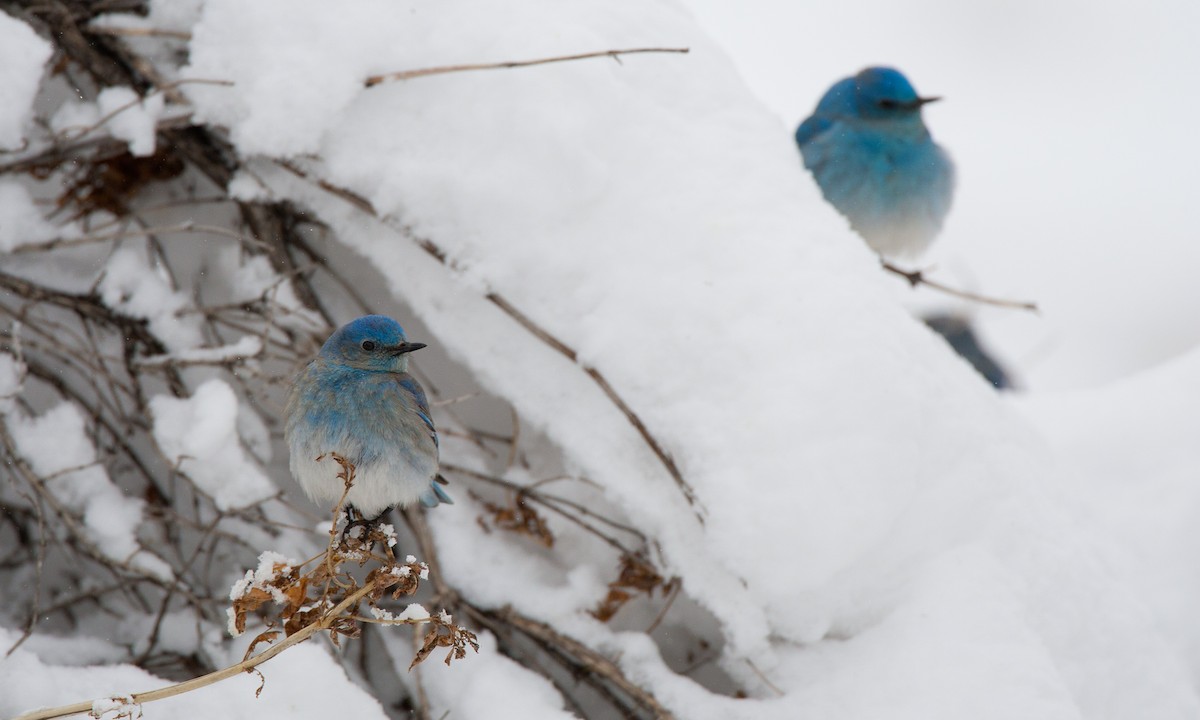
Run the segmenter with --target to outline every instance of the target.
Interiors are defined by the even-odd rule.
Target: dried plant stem
[[[881,260],[881,264],[884,269],[906,279],[914,287],[924,285],[949,295],[972,301],[995,306],[1024,310],[1039,314],[1039,309],[1036,303],[1032,302],[994,298],[957,289],[926,278],[923,271],[919,270],[906,271],[886,260]]]
[[[611,57],[619,62],[619,56],[643,53],[674,53],[685,54],[689,52],[689,48],[635,48],[633,49],[609,50],[520,61],[509,61],[493,63],[466,64],[425,68],[371,76],[366,79],[365,86],[369,88],[384,82],[393,81],[401,81],[425,76],[482,70],[505,69],[602,57]]]
[[[186,32],[152,28],[128,27],[93,27],[88,28],[90,33],[101,35],[140,37],[161,37],[182,40],[191,40],[191,33]]]
[[[271,659],[285,650],[306,640],[317,632],[328,629],[348,608],[353,606],[375,590],[375,583],[368,583],[334,607],[319,620],[299,630],[278,644],[271,646],[260,654],[236,664],[193,679],[155,690],[131,694],[132,701],[139,705],[172,697],[202,688],[251,670]],[[91,700],[70,705],[40,710],[18,716],[12,720],[45,720],[90,712],[94,704]]]

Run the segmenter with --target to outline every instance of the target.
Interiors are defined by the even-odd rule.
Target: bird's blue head
[[[322,346],[319,357],[328,362],[376,372],[408,372],[408,353],[426,347],[425,343],[408,343],[403,328],[394,320],[382,315],[369,315],[358,318],[343,326],[333,333]]]
[[[868,67],[851,78],[854,90],[853,103],[856,115],[865,119],[902,121],[907,120],[920,122],[920,111],[924,105],[941,99],[938,97],[920,97],[906,77],[900,71],[887,67]]]

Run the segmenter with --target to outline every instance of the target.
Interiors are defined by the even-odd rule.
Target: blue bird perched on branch
[[[911,259],[922,253],[937,235],[951,206],[955,182],[955,169],[948,155],[932,138],[922,119],[922,107],[941,98],[919,96],[902,72],[886,67],[871,67],[833,84],[821,99],[813,113],[799,125],[795,135],[806,168],[811,171],[827,201],[848,219],[853,229],[882,257]]]
[[[333,507],[346,488],[337,475],[341,467],[330,457],[336,453],[355,465],[355,478],[346,503],[358,511],[366,521],[375,519],[394,506],[404,506],[417,501],[428,507],[453,502],[438,483],[438,438],[423,388],[408,372],[409,354],[426,346],[407,341],[403,328],[392,318],[370,314],[344,325],[329,337],[314,360],[298,375],[287,402],[285,435],[290,451],[290,468],[298,483],[313,501]]]

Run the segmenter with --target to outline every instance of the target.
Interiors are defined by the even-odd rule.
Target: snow
[[[140,720],[143,716],[142,707],[129,696],[115,697],[100,699],[93,702],[90,714],[101,720],[107,715],[111,715],[115,719],[127,718],[131,720]]]
[[[213,378],[201,384],[190,398],[181,399],[161,394],[150,401],[150,409],[154,419],[154,437],[163,451],[173,463],[196,483],[197,487],[212,498],[218,509],[229,510],[248,507],[275,495],[278,489],[242,447],[237,432],[237,417],[240,411],[237,396],[231,387],[222,380]]]
[[[393,613],[386,609],[371,605],[370,612],[377,619],[393,622],[398,622],[421,621],[430,619],[430,614],[422,605],[415,603],[411,603],[405,607],[405,609],[399,613]],[[450,622],[446,618],[440,618],[445,622]]]
[[[196,348],[182,351],[175,354],[150,356],[140,363],[147,366],[175,363],[185,364],[220,364],[252,358],[260,354],[263,349],[262,341],[260,337],[247,335],[232,343],[218,347]]]
[[[659,569],[682,580],[681,596],[655,636],[645,632],[662,599],[634,602],[607,625],[590,616],[618,565],[612,549],[554,517],[555,548],[481,525],[484,508],[468,493],[428,514],[446,580],[475,604],[513,608],[609,658],[680,718],[1190,718],[1200,716],[1200,631],[1193,618],[1200,587],[1195,577],[1200,349],[1103,387],[1051,394],[1063,371],[1048,371],[1024,398],[999,396],[914,318],[869,251],[824,202],[801,166],[786,126],[748,90],[734,65],[681,6],[670,2],[417,3],[212,0],[173,17],[185,26],[196,11],[185,76],[234,84],[184,86],[199,119],[224,125],[249,163],[236,182],[238,196],[291,200],[325,222],[364,279],[376,270],[446,352],[488,391],[511,401],[528,435],[543,434],[562,456],[572,497],[645,533]],[[150,401],[157,445],[221,509],[248,508],[278,493],[256,458],[269,459],[267,426],[238,418],[249,411],[228,382],[210,377],[183,399],[161,394]],[[246,677],[163,703],[161,716],[323,714],[383,715],[315,643],[305,643],[270,662],[262,701],[251,702],[255,680]],[[65,404],[35,418],[6,410],[21,452],[82,512],[103,506],[105,522],[85,521],[125,558],[135,552],[140,502],[121,495],[97,463],[80,412]],[[481,651],[446,668],[434,659],[413,671],[428,693],[433,717],[556,718],[570,715],[552,683],[501,653],[492,634],[480,632]],[[108,305],[142,319],[169,341],[165,359],[214,363],[259,352],[255,336],[208,349],[184,293],[130,245],[109,257],[99,290]],[[128,666],[73,667],[53,662],[34,640],[0,663],[0,712],[142,689],[159,681]],[[439,75],[364,88],[370,74],[450,64],[509,60],[638,46],[689,47],[689,54],[634,55],[526,68]],[[212,265],[242,300],[273,295],[289,328],[317,327],[264,257],[245,259],[227,247]],[[643,438],[585,368],[597,370],[673,458],[698,500],[692,505]],[[708,623],[720,682],[679,668]],[[368,198],[378,218],[271,162],[289,158],[310,175]],[[488,299],[497,295],[578,354],[571,361]],[[969,182],[985,168],[947,126],[946,138]],[[788,70],[819,90],[856,66],[844,68]],[[959,96],[948,75],[912,71],[919,89]],[[266,553],[234,592],[265,581],[284,556]],[[398,668],[412,659],[408,637],[384,639]],[[0,389],[21,384],[15,361],[0,364]],[[1088,365],[1089,384],[1131,364]],[[966,195],[940,244],[951,246],[955,217],[975,213]],[[448,258],[440,263],[413,239],[429,238]],[[255,458],[246,453],[239,428],[255,439]],[[415,603],[393,617],[427,617]],[[145,127],[117,131],[136,145]],[[538,478],[517,468],[507,477],[525,483]],[[1054,322],[1061,307],[1043,285]],[[176,646],[195,642],[175,624]],[[0,210],[25,213],[20,196]],[[444,456],[465,443],[446,438]]]
[[[169,350],[182,350],[196,347],[202,343],[198,319],[181,317],[177,313],[189,303],[187,297],[172,288],[170,281],[163,270],[147,260],[144,253],[127,247],[116,250],[107,262],[99,287],[100,294],[106,305],[130,316],[148,320],[152,331],[167,342]]]
[[[26,24],[6,14],[0,14],[0,36],[5,39],[0,45],[0,149],[14,150],[22,145],[25,125],[30,116],[33,101],[38,91],[44,65],[51,58],[52,50],[50,44],[41,38]]]
[[[51,119],[51,128],[71,139],[81,138],[101,128],[114,138],[127,142],[131,154],[138,157],[152,156],[155,152],[157,123],[165,108],[165,100],[163,94],[155,94],[143,98],[128,87],[111,87],[101,91],[94,102],[71,101],[63,104]]]
[[[317,314],[303,306],[290,283],[283,282],[271,267],[270,260],[262,255],[248,257],[237,247],[225,247],[217,251],[213,260],[215,281],[224,287],[219,288],[237,302],[251,302],[267,298],[278,310],[277,321],[281,326],[306,332],[317,331],[325,326]]]
[[[264,551],[259,556],[259,564],[255,570],[247,570],[244,577],[235,582],[229,592],[229,600],[234,601],[242,599],[253,590],[259,590],[267,593],[276,604],[287,605],[288,598],[276,583],[299,566],[296,561],[274,551]],[[230,635],[236,637],[244,633],[237,628],[237,614],[233,605],[227,608],[227,630]]]
[[[489,633],[479,633],[480,652],[447,667],[440,662],[427,662],[417,670],[429,694],[434,717],[489,718],[496,720],[520,720],[526,718],[557,720],[576,717],[562,709],[562,698],[549,681],[532,673],[498,652],[494,637]]]
[[[106,126],[111,135],[128,143],[131,154],[141,157],[153,155],[155,150],[157,121],[164,108],[164,97],[160,94],[154,95],[143,100],[129,88],[117,87],[103,90],[97,97],[97,103],[101,116],[107,119]]]
[[[21,246],[45,241],[55,237],[59,231],[43,218],[27,189],[21,184],[9,181],[0,181],[0,215],[3,219],[0,223],[0,252],[11,252]]]
[[[1057,449],[1062,497],[1079,519],[1107,541],[1107,561],[1153,609],[1161,634],[1177,645],[1194,676],[1200,667],[1200,626],[1195,621],[1194,609],[1200,601],[1200,578],[1194,572],[1200,493],[1195,470],[1200,467],[1200,446],[1193,440],[1200,423],[1200,409],[1193,400],[1200,391],[1200,350],[1196,350],[1097,391],[1079,391],[1015,399],[1014,403]]]
[[[286,603],[287,600],[280,589],[268,585],[295,569],[299,564],[283,555],[272,551],[265,551],[259,555],[259,566],[254,570],[248,570],[244,578],[235,583],[229,594],[230,601],[242,598],[252,589],[264,590],[270,594],[275,602]]]
[[[197,19],[203,0],[151,0],[148,4],[148,12],[146,16],[117,13],[97,16],[89,25],[94,28],[120,28],[153,29],[174,32],[188,32]]]
[[[349,4],[333,14],[320,12],[323,4],[317,0],[307,0],[290,4],[291,23],[272,22],[279,5],[261,2],[250,6],[233,2],[205,3],[202,21],[193,31],[190,77],[233,81],[239,88],[234,93],[222,87],[189,86],[188,94],[211,100],[203,104],[200,119],[232,127],[234,140],[248,152],[287,155],[316,151],[320,135],[358,93],[371,57],[387,58],[397,53],[388,51],[389,40],[386,33],[374,33],[364,39],[355,29],[370,26],[381,27],[381,17],[395,16],[394,6],[381,0]],[[347,58],[364,62],[362,72],[348,72]],[[255,97],[283,99],[283,104],[256,102]],[[228,44],[240,47],[235,55],[221,49]],[[315,42],[324,47],[323,53],[309,52]],[[303,83],[294,82],[300,76],[309,79]]]

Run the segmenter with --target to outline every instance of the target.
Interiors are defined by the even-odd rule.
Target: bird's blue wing
[[[397,381],[400,386],[413,400],[418,416],[428,429],[429,435],[435,446],[439,446],[438,437],[435,427],[431,418],[427,398],[420,384],[410,375],[405,373]],[[439,483],[446,482],[437,476],[419,498],[419,502],[424,506],[430,508],[435,507],[440,504],[453,504],[453,500],[441,487]]]
[[[438,438],[434,424],[431,418],[427,398],[420,384],[410,374],[404,373],[396,382],[413,398],[419,417],[428,429],[431,438],[437,447],[438,443]]]
[[[833,122],[832,118],[813,115],[804,120],[798,127],[795,133],[795,139],[797,144],[802,147],[809,141],[832,126]]]
[[[855,77],[843,79],[831,86],[822,97],[812,115],[804,120],[796,130],[795,140],[801,147],[830,128],[840,118],[853,117],[857,114],[855,106]]]

